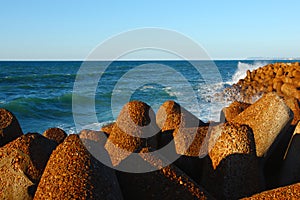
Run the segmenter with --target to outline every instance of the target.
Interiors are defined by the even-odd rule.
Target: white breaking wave
[[[216,99],[214,95],[219,92],[223,91],[225,85],[232,85],[236,83],[241,79],[245,78],[248,70],[252,71],[269,63],[265,62],[255,62],[252,64],[240,62],[238,62],[237,68],[235,72],[232,76],[231,80],[226,82],[209,85],[200,85],[198,91],[198,92],[205,101],[202,106],[202,112],[199,118],[205,121],[211,120],[215,121],[219,121],[222,108],[226,107],[232,102],[228,101],[220,100]]]
[[[182,94],[182,91],[177,91],[180,89],[173,88],[169,86],[166,87],[165,88],[164,86],[163,91],[165,91],[169,96],[174,97],[178,96]]]
[[[238,64],[237,69],[232,77],[231,81],[230,81],[226,83],[231,85],[238,82],[241,79],[245,78],[248,70],[252,71],[259,68],[260,67],[262,67],[268,64],[267,62],[261,62],[257,61],[259,62],[255,62],[252,64],[240,62]]]
[[[148,90],[149,89],[154,89],[156,87],[149,85],[144,85],[141,90],[144,91]]]
[[[76,128],[75,127],[71,127],[66,124],[61,124],[54,126],[58,128],[59,128],[65,131],[68,135],[72,134],[76,134]]]

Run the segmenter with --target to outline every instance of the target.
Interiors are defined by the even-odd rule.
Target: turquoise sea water
[[[204,121],[213,120],[217,120],[221,108],[230,102],[216,102],[214,96],[215,93],[244,77],[247,69],[251,70],[275,61],[214,61],[221,76],[222,80],[217,82],[207,83],[189,62],[185,61],[116,61],[107,66],[106,70],[102,72],[103,68],[108,63],[104,62],[90,62],[91,70],[87,73],[77,77],[77,73],[84,62],[58,61],[13,61],[9,62],[5,61],[0,62],[0,106],[9,110],[16,115],[24,132],[37,132],[41,133],[45,130],[51,127],[59,127],[64,129],[68,133],[73,133],[77,132],[73,118],[72,102],[73,90],[75,80],[83,79],[86,84],[81,90],[88,92],[90,87],[96,87],[94,102],[96,114],[99,123],[90,125],[89,128],[97,129],[102,125],[108,122],[115,120],[116,116],[122,107],[124,102],[134,99],[144,101],[153,107],[155,112],[164,101],[171,99],[177,100],[179,95],[186,105],[187,109]],[[191,96],[185,95],[186,86],[179,81],[179,74],[183,76],[188,82],[196,96],[198,103],[198,107],[190,103]],[[210,72],[210,66],[204,61],[198,61],[200,66],[207,71]],[[162,66],[166,66],[174,69],[177,73],[172,73],[166,72]],[[90,102],[90,96],[81,95],[81,102]],[[81,113],[76,113],[89,116],[88,109],[82,108]],[[134,70],[135,78],[130,78],[127,73]],[[146,65],[148,69],[146,72],[137,67]],[[213,81],[217,75],[213,73],[208,74]],[[159,80],[163,80],[171,85],[160,84]],[[130,98],[121,99],[130,93]],[[100,80],[95,82],[100,75]],[[113,101],[112,102],[112,97],[116,97]]]

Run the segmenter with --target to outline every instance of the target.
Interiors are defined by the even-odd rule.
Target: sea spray
[[[232,77],[231,81],[226,83],[231,85],[236,83],[241,79],[245,78],[246,75],[248,70],[252,71],[268,64],[269,63],[262,61],[264,62],[258,61],[251,64],[242,62],[238,62],[237,69]]]
[[[229,81],[225,81],[221,83],[210,85],[210,86],[202,85],[202,87],[205,86],[207,89],[201,92],[201,95],[204,96],[206,101],[210,102],[210,114],[208,117],[208,112],[203,112],[201,116],[199,117],[203,120],[208,121],[210,120],[215,121],[219,121],[220,117],[220,111],[225,107],[229,106],[232,102],[230,99],[226,99],[221,98],[221,99],[215,94],[222,93],[225,88],[229,86],[229,87],[236,83],[241,79],[245,78],[246,75],[248,70],[252,71],[267,64],[267,62],[263,61],[256,61],[252,63],[247,63],[239,61],[237,64],[237,68],[236,70]],[[208,106],[206,105],[204,109],[207,110]]]

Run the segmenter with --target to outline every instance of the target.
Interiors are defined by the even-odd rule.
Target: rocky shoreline
[[[0,199],[287,199],[300,199],[300,139],[300,63],[277,63],[267,65],[246,74],[244,79],[225,90],[217,97],[232,101],[232,104],[221,111],[220,122],[205,123],[173,101],[166,101],[156,113],[145,103],[138,101],[129,102],[124,106],[115,122],[104,127],[99,131],[84,130],[77,134],[68,135],[59,128],[48,129],[43,134],[33,133],[24,134],[15,116],[7,110],[0,108],[0,195]],[[148,167],[157,171],[133,173],[112,169],[125,169],[132,160],[136,161],[137,168]],[[172,156],[178,158],[173,162],[168,162]],[[166,151],[162,151],[166,145],[171,146]],[[105,160],[105,164],[99,161]],[[154,153],[159,150],[160,154]]]

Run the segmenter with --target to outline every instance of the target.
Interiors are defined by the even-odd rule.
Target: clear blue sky
[[[187,35],[203,46],[213,59],[243,58],[255,56],[274,57],[300,57],[300,1],[293,0],[277,1],[265,0],[240,1],[192,0],[188,1],[166,0],[139,1],[89,0],[85,1],[73,0],[54,0],[48,1],[34,0],[20,1],[12,0],[7,1],[1,0],[0,15],[0,59],[84,59],[90,51],[103,41],[111,36],[128,30],[145,27],[157,27],[171,29]]]

